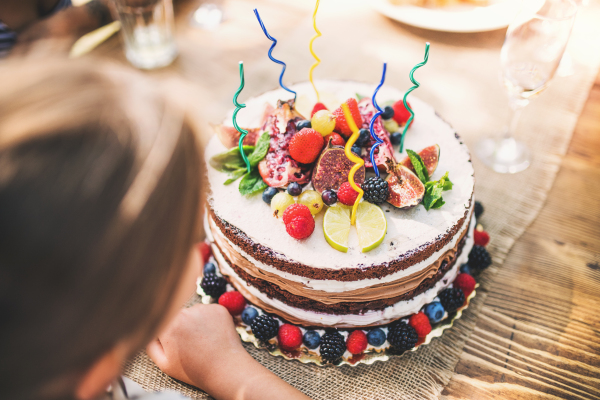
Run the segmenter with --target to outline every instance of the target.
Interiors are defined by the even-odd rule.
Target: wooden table
[[[465,347],[452,379],[441,398],[460,399],[580,398],[585,399],[600,398],[600,141],[600,76],[598,76],[579,121],[567,154],[545,205],[537,218],[515,245],[493,283],[475,329]],[[187,59],[172,68],[199,84],[204,81],[218,88],[222,83],[213,80],[210,72],[214,67],[206,67],[203,63],[218,60],[223,56],[209,47],[200,47],[195,49],[181,48]],[[97,51],[124,60],[118,39],[114,37]],[[187,23],[187,14],[198,5],[199,1],[189,1],[179,5],[180,23]],[[486,34],[485,43],[501,44],[505,33],[499,31]],[[239,58],[251,59],[254,43],[237,48]],[[440,34],[440,40],[453,41],[452,34]],[[233,74],[237,74],[237,65],[223,67]],[[290,10],[280,12],[283,19],[298,5],[290,5]],[[234,36],[235,29],[226,33]],[[466,40],[476,40],[463,35]]]

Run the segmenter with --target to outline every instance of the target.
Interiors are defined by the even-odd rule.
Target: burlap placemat
[[[488,170],[473,156],[476,175],[476,198],[484,203],[486,210],[481,222],[493,237],[489,247],[495,263],[480,279],[481,287],[476,298],[460,320],[441,337],[416,351],[383,363],[379,362],[369,366],[321,368],[275,357],[250,345],[244,345],[251,355],[276,374],[314,399],[435,399],[450,379],[463,347],[473,328],[486,295],[485,289],[504,260],[511,247],[538,214],[552,185],[578,118],[600,65],[600,4],[595,2],[580,11],[568,50],[568,61],[548,89],[524,111],[517,135],[533,149],[533,163],[529,169],[517,175],[501,175]],[[402,88],[409,88],[408,73],[411,67],[422,58],[425,40],[432,42],[430,60],[416,75],[422,86],[413,94],[431,103],[443,118],[450,122],[468,145],[472,147],[480,137],[498,131],[504,124],[508,112],[507,101],[498,80],[500,50],[504,32],[464,35],[430,32],[404,26],[380,16],[358,0],[329,0],[322,3],[318,21],[324,36],[314,46],[324,61],[315,73],[317,77],[347,79],[377,82],[380,76],[382,59],[389,63],[387,84]],[[310,23],[311,3],[281,6],[282,1],[235,2],[228,2],[230,14],[251,16],[251,8],[257,4],[265,21],[270,11],[275,15],[292,6],[295,28],[289,30],[289,19],[269,20],[269,29],[280,40],[277,55],[288,62],[287,81],[305,81],[306,71],[312,60],[305,49],[312,34]],[[125,374],[148,390],[174,389],[194,399],[209,398],[201,391],[173,380],[161,372],[143,352],[126,364]],[[249,49],[234,51],[257,60],[246,72],[247,93],[256,94],[272,88],[280,70],[266,59],[258,60],[255,55],[261,33],[249,31]],[[235,65],[224,72],[234,77],[224,82],[196,83],[215,94],[203,107],[217,122],[229,107],[231,92],[235,86]],[[195,49],[182,43],[182,58]]]

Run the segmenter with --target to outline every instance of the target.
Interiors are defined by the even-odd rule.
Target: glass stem
[[[513,138],[520,119],[521,114],[525,105],[514,102],[511,101],[510,108],[509,118],[508,120],[507,127],[504,134],[504,139],[508,139]]]

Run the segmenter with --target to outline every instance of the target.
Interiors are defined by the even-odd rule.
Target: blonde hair
[[[158,84],[132,71],[106,63],[47,61],[42,65],[9,64],[0,69],[3,88],[0,92],[0,317],[4,321],[0,336],[0,398],[23,399],[68,399],[80,374],[120,340],[140,334],[140,346],[150,339],[167,311],[199,229],[201,164],[198,143],[184,110],[168,98]]]

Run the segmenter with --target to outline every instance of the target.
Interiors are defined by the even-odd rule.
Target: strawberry
[[[313,232],[315,227],[315,223],[314,219],[311,214],[311,217],[303,216],[297,216],[293,218],[285,225],[287,233],[295,239],[300,240],[304,239],[310,236]]]
[[[278,335],[278,339],[279,345],[283,350],[292,351],[297,349],[302,343],[303,336],[301,330],[296,326],[289,324],[284,324],[279,327]]]
[[[232,316],[240,315],[243,311],[246,305],[246,301],[242,294],[236,291],[231,291],[222,294],[219,298],[218,303],[226,308]]]
[[[432,328],[429,319],[422,311],[418,313],[413,315],[409,319],[409,325],[413,327],[417,333],[419,337],[425,337],[431,332]]]
[[[328,110],[326,106],[323,103],[317,102],[314,106],[311,113],[311,118],[313,117],[315,113],[321,110]]]
[[[345,140],[340,135],[336,133],[333,133],[325,137],[325,142],[327,143],[331,138],[331,144],[334,145],[344,146],[345,144]]]
[[[206,263],[210,260],[209,259],[212,254],[211,248],[209,243],[205,241],[198,243],[198,248],[200,252],[202,259],[202,263]]]
[[[402,125],[406,123],[409,119],[411,115],[409,110],[405,108],[403,101],[404,100],[400,100],[393,104],[394,114],[393,119],[400,125]],[[410,106],[409,102],[406,103]]]
[[[488,244],[490,240],[490,236],[489,235],[486,231],[480,230],[475,230],[474,233],[474,241],[476,245],[479,245],[484,247]]]
[[[351,136],[352,132],[347,122],[342,108],[340,107],[333,111],[333,114],[336,118],[336,122],[335,131],[340,133],[345,136]],[[361,129],[363,122],[362,117],[359,110],[357,101],[353,98],[349,98],[345,103],[349,106],[350,111],[358,129]]]
[[[292,158],[298,162],[304,164],[309,164],[315,161],[322,149],[324,144],[324,140],[321,134],[314,130],[309,128],[304,128],[293,136],[289,144],[289,152]]]
[[[462,290],[464,294],[465,298],[471,294],[475,288],[476,282],[474,278],[470,275],[466,273],[460,273],[456,278],[453,284],[453,288],[458,288]]]
[[[287,225],[294,218],[299,216],[306,217],[312,217],[310,210],[307,206],[303,204],[296,203],[292,204],[286,208],[283,214],[283,222]]]
[[[367,335],[361,330],[354,330],[348,337],[346,344],[347,350],[354,355],[357,355],[362,353],[366,350],[368,341],[367,340]]]
[[[337,193],[337,198],[341,203],[349,206],[353,205],[356,200],[358,196],[358,192],[354,190],[349,182],[344,182],[340,187]]]

